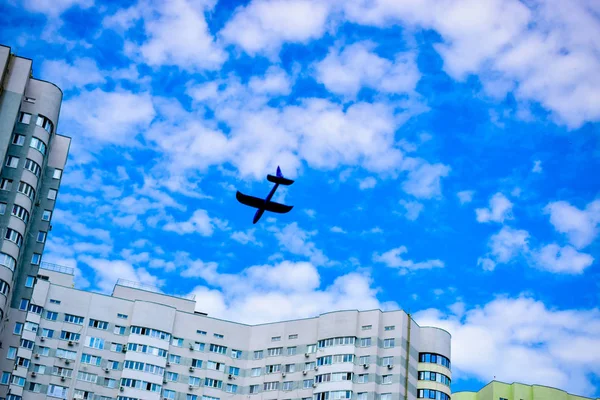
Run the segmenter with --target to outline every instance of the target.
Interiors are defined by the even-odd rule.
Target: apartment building
[[[514,383],[510,384],[496,381],[492,381],[477,392],[457,392],[452,395],[453,400],[594,400],[590,398],[570,394],[562,390],[550,387],[538,385],[527,385],[519,383]]]
[[[446,331],[431,327],[420,327],[403,311],[341,311],[328,313],[312,318],[257,325],[248,325],[217,319],[197,311],[194,298],[169,296],[135,283],[118,281],[111,296],[73,288],[72,269],[42,264],[30,302],[10,311],[0,354],[0,397],[9,400],[63,399],[128,400],[218,400],[222,399],[357,400],[392,400],[426,398],[449,400],[451,391],[450,336]]]
[[[0,151],[1,155],[0,188],[0,335],[4,326],[5,315],[10,307],[17,308],[30,299],[44,248],[60,184],[70,145],[70,138],[57,134],[56,130],[62,98],[62,91],[54,84],[32,78],[32,60],[12,55],[9,47],[0,45]]]

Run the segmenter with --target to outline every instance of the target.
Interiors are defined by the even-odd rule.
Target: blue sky
[[[167,293],[195,293],[199,309],[218,317],[252,323],[310,316],[335,309],[406,309],[420,324],[441,326],[453,334],[453,390],[476,390],[492,379],[555,386],[580,395],[600,396],[600,276],[598,268],[600,208],[599,189],[600,53],[600,10],[597,1],[503,0],[343,1],[279,0],[223,1],[205,0],[133,1],[124,2],[9,0],[0,16],[0,41],[19,55],[34,59],[34,76],[57,83],[65,91],[58,131],[74,139],[44,260],[77,268],[77,287],[109,293],[118,277],[158,286]],[[253,210],[236,203],[235,190],[262,197],[271,189],[264,177],[278,166],[297,183],[276,193],[276,200],[295,206],[288,215],[267,215],[253,227]]]

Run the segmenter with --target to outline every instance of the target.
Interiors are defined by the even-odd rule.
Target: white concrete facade
[[[341,311],[328,313],[312,318],[251,326],[218,319],[194,311],[196,301],[156,293],[124,283],[117,284],[111,296],[74,289],[68,269],[58,272],[56,267],[40,269],[28,312],[10,308],[0,351],[0,398],[33,400],[51,398],[109,400],[138,400],[291,399],[332,400],[350,398],[360,400],[389,400],[414,399],[426,389],[442,400],[450,395],[449,383],[419,380],[424,371],[435,371],[451,378],[450,366],[418,361],[429,353],[450,359],[450,335],[441,329],[419,326],[403,311]]]

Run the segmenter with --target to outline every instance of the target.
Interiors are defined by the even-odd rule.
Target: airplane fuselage
[[[276,183],[267,196],[264,201],[265,207],[258,208],[253,219],[253,224],[256,224],[262,216],[264,214],[266,205],[271,199],[273,196],[279,185],[280,184]]]

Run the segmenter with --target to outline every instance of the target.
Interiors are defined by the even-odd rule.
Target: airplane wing
[[[289,206],[274,202],[270,201],[266,203],[265,210],[268,211],[278,213],[286,213],[290,211],[293,207],[294,206]]]
[[[263,208],[265,205],[265,200],[260,198],[255,197],[246,195],[241,193],[242,192],[237,191],[236,195],[236,199],[241,203],[248,206],[256,208]]]
[[[283,185],[290,185],[295,182],[294,181],[286,178],[272,175],[267,175],[267,180],[273,183],[277,183]]]
[[[241,203],[248,206],[256,208],[262,208],[268,211],[278,213],[286,213],[290,211],[293,207],[270,201],[265,203],[265,200],[256,197],[245,195],[238,191],[237,190],[236,196],[237,200]]]

